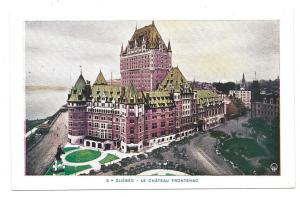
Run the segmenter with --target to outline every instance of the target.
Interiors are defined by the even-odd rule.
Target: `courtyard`
[[[64,171],[57,173],[54,174],[57,175],[78,175],[82,173],[88,173],[92,170],[100,170],[102,164],[103,165],[108,165],[118,161],[119,159],[115,152],[111,151],[110,152],[102,151],[95,149],[78,146],[74,146],[67,144],[64,148],[64,153],[61,157],[61,162],[58,162],[58,165],[64,166]],[[53,170],[55,167],[55,162],[53,162],[48,169],[45,174],[46,175],[54,175]]]

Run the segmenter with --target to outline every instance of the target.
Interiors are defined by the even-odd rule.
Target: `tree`
[[[235,90],[236,88],[236,84],[233,82],[229,82],[223,83],[217,82],[219,83],[213,83],[213,86],[216,87],[217,90],[222,92],[223,93],[228,95],[229,94],[229,90]]]

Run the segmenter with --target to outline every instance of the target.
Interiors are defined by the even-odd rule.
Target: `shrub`
[[[119,170],[123,168],[122,167],[116,163],[112,164],[107,167],[109,168],[113,171]]]
[[[95,175],[96,173],[96,171],[92,169],[91,171],[90,169],[89,175]]]
[[[136,156],[138,157],[138,158],[142,160],[147,158],[146,157],[144,154],[140,154]]]

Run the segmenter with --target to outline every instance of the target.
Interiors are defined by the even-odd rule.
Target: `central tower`
[[[138,90],[149,91],[155,90],[165,77],[170,70],[172,66],[172,54],[171,45],[169,41],[167,47],[158,31],[153,21],[152,24],[139,29],[136,28],[134,33],[124,50],[123,46],[122,44],[120,55],[120,61],[121,83],[122,86],[129,86],[131,83],[135,85]]]

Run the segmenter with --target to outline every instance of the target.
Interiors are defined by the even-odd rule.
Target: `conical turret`
[[[107,85],[107,81],[105,79],[101,70],[100,71],[100,72],[97,77],[95,81],[94,85]]]
[[[75,84],[70,91],[70,93],[68,95],[68,102],[80,102],[87,101],[87,100],[90,96],[91,91],[89,89],[89,81],[87,84],[82,74],[81,72]]]

